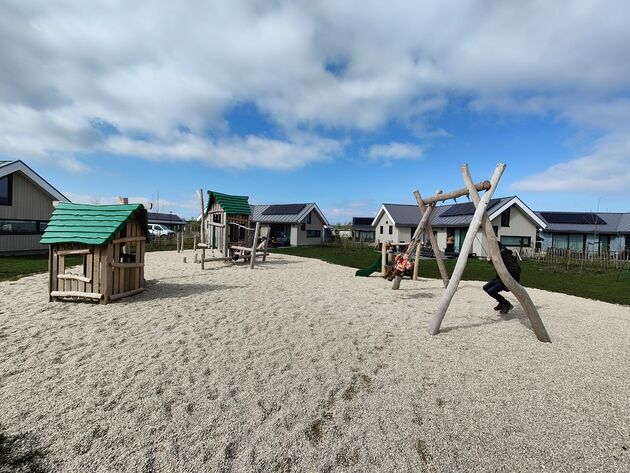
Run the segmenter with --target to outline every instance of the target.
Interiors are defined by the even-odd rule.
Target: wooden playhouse
[[[54,211],[40,243],[49,244],[49,301],[68,298],[73,298],[97,300],[102,304],[106,304],[110,301],[136,294],[144,290],[144,264],[145,244],[148,240],[147,212],[142,204],[92,205],[59,202]],[[81,256],[83,261],[82,268],[67,268],[65,256]]]
[[[231,256],[231,247],[240,246],[252,247],[254,234],[250,230],[251,209],[249,205],[247,196],[239,196],[224,194],[208,190],[208,202],[205,221],[207,242],[210,248],[217,249],[225,256]]]

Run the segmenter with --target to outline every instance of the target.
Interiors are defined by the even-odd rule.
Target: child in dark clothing
[[[498,292],[508,290],[497,273],[495,278],[484,285],[483,290],[496,300],[497,300],[498,304],[493,310],[499,310],[501,314],[507,314],[514,306]],[[520,267],[517,259],[512,252],[512,251],[499,243],[500,253],[506,267],[511,276],[518,282],[520,281],[521,268]]]

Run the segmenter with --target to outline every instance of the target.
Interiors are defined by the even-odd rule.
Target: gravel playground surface
[[[630,471],[630,308],[539,290],[529,290],[554,343],[538,343],[520,306],[508,295],[517,308],[503,318],[492,310],[493,302],[481,289],[482,282],[462,282],[437,337],[426,332],[443,290],[440,280],[403,281],[399,292],[390,290],[391,284],[378,277],[354,278],[354,270],[314,260],[275,254],[254,269],[218,264],[202,271],[189,251],[147,253],[146,292],[106,305],[69,302],[46,303],[46,273],[0,284],[0,467],[0,472],[41,467],[41,471],[236,472],[567,471]]]

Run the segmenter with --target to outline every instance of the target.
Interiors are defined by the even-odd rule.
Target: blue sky
[[[537,1],[513,3],[488,1],[278,2],[192,2],[186,9],[173,6],[172,2],[154,2],[151,10],[123,2],[2,2],[0,13],[0,157],[23,160],[74,201],[107,203],[122,195],[186,217],[197,214],[196,189],[248,195],[253,203],[317,202],[331,222],[345,222],[356,216],[372,216],[383,202],[412,203],[415,188],[425,194],[462,187],[459,165],[468,163],[476,180],[488,179],[498,161],[509,165],[496,195],[518,195],[535,210],[630,211],[630,48],[630,16],[624,2],[575,1],[568,5]]]

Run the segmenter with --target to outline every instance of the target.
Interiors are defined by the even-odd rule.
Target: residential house
[[[251,219],[252,223],[261,222],[261,235],[270,234],[277,243],[293,246],[299,246],[322,245],[326,240],[328,221],[315,203],[300,203],[298,204],[263,205],[250,205],[252,214]]]
[[[52,214],[54,201],[69,202],[67,198],[21,160],[0,161],[0,254],[4,255],[15,254],[29,254],[46,252],[49,248],[39,242],[45,229]]]
[[[353,217],[352,222],[352,237],[354,241],[375,242],[375,230],[372,226],[373,217]]]
[[[546,227],[539,233],[539,242],[542,250],[556,249],[561,250],[569,250],[582,253],[617,252],[630,251],[630,213],[590,212],[569,212],[541,211],[536,214],[546,222]]]
[[[148,212],[148,224],[159,224],[165,226],[174,231],[179,232],[183,230],[187,222],[181,218],[177,215],[170,213],[166,213]]]
[[[488,214],[500,242],[509,247],[515,247],[525,251],[534,251],[537,231],[546,227],[546,223],[516,196],[501,198],[491,199],[487,208]],[[420,222],[420,212],[417,205],[383,204],[371,224],[375,229],[377,242],[408,243]],[[452,204],[436,206],[432,215],[431,222],[439,247],[443,252],[446,248],[448,238],[452,236],[454,241],[453,252],[459,252],[471,222],[475,209],[471,202],[457,204]],[[479,232],[474,241],[471,252],[479,256],[488,256],[487,245],[483,232]]]

